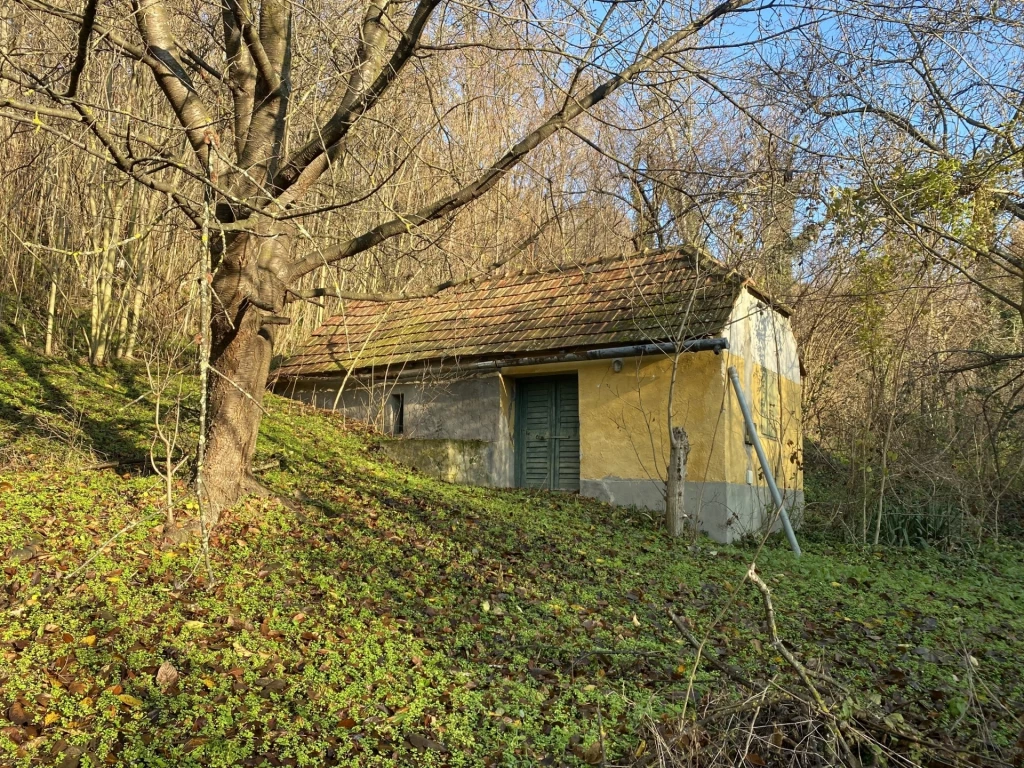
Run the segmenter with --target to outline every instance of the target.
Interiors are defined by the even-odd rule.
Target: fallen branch
[[[86,466],[81,468],[81,471],[92,471],[115,468],[123,466],[131,466],[142,465],[148,462],[150,458],[148,455],[144,457],[139,457],[115,459]],[[161,462],[166,461],[165,457],[155,457],[155,461]]]
[[[856,767],[862,765],[842,734],[842,728],[822,697],[818,689],[811,680],[809,671],[784,644],[778,632],[775,612],[769,588],[756,572],[756,567],[751,564],[747,575],[750,580],[760,591],[763,599],[770,638],[772,645],[797,673],[814,700],[820,713],[824,715],[829,727],[839,746],[848,765]]]
[[[708,663],[715,669],[742,686],[756,692],[764,690],[769,685],[764,682],[751,680],[736,668],[719,659],[715,651],[697,638],[686,625],[684,621],[669,610],[669,616],[676,627],[698,653],[698,658],[702,657],[707,659]]]

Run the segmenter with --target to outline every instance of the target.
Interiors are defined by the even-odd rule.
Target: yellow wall
[[[668,408],[672,364],[670,359],[661,356],[644,360],[625,359],[622,371],[615,373],[610,362],[588,366],[579,373],[581,433],[581,476],[589,479],[616,478],[663,480],[669,457]],[[688,477],[693,480],[726,481],[725,430],[719,417],[723,415],[724,371],[721,358],[710,352],[683,355],[680,360],[673,403],[674,424],[686,430],[691,446],[688,462]]]
[[[508,369],[518,377],[544,375],[576,371],[579,379],[581,478],[595,480],[613,478],[644,480],[664,480],[669,454],[667,415],[672,363],[668,357],[660,356],[644,359],[624,358],[622,371],[614,372],[612,360]],[[674,398],[673,424],[685,428],[691,445],[686,479],[697,482],[747,484],[747,469],[752,470],[756,486],[764,484],[753,450],[745,444],[743,419],[726,372],[729,365],[735,365],[751,402],[757,424],[761,400],[760,389],[763,379],[761,365],[755,365],[748,380],[743,358],[726,353],[701,352],[684,354],[680,359]],[[781,439],[761,439],[782,489],[801,490],[800,384],[781,377],[775,380],[781,383]]]

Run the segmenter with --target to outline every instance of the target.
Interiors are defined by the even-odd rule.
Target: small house
[[[712,259],[688,249],[675,249],[540,271],[525,271],[457,284],[433,296],[390,303],[350,301],[315,333],[306,347],[276,370],[275,391],[376,425],[395,439],[387,441],[387,452],[404,462],[448,481],[498,487],[523,487],[578,493],[616,504],[663,511],[670,446],[669,422],[684,429],[690,446],[683,506],[712,538],[725,543],[762,529],[771,518],[771,500],[726,370],[735,365],[779,486],[791,511],[802,506],[801,372],[788,309],[774,303],[749,280]]]

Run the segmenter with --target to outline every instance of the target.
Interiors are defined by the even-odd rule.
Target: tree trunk
[[[671,443],[666,492],[666,523],[669,534],[675,537],[682,536],[686,530],[687,515],[685,511],[684,498],[687,459],[690,449],[688,438],[685,431],[682,427],[671,427]],[[694,521],[694,532],[696,532],[696,521]]]
[[[47,317],[44,350],[44,354],[49,357],[53,355],[54,349],[53,338],[54,340],[54,330],[56,307],[56,297],[57,289],[56,276],[54,275],[50,280],[48,301],[47,308]]]
[[[273,349],[273,326],[265,322],[268,314],[275,315],[284,309],[286,293],[283,279],[284,254],[290,246],[290,237],[269,235],[238,235],[228,246],[224,259],[213,279],[214,308],[211,332],[210,376],[208,388],[209,419],[203,472],[209,512],[207,523],[216,523],[219,513],[247,494],[264,492],[263,486],[252,476],[251,467],[263,410],[262,405]]]

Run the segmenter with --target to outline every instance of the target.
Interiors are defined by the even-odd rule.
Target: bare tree
[[[751,5],[751,0],[728,0],[693,13],[684,7],[662,16],[645,7],[578,12],[554,7],[550,20],[519,16],[513,5],[499,10],[495,27],[473,8],[429,0],[401,3],[373,0],[364,7],[342,76],[325,73],[323,42],[338,48],[338,37],[302,34],[319,22],[283,0],[265,0],[257,6],[234,0],[196,15],[165,0],[136,0],[128,16],[118,3],[101,7],[92,2],[83,15],[40,0],[18,0],[23,18],[45,18],[73,34],[72,55],[27,56],[17,45],[4,51],[2,77],[29,98],[3,95],[0,105],[9,114],[61,125],[53,131],[75,141],[83,130],[102,146],[104,159],[135,183],[169,197],[194,227],[201,230],[205,206],[216,212],[212,233],[214,310],[206,461],[210,499],[217,508],[258,487],[250,470],[276,327],[288,303],[313,297],[296,287],[305,276],[403,235],[427,238],[457,212],[509,180],[526,157],[573,121],[656,67],[709,27]],[[568,78],[553,77],[545,84],[552,108],[496,158],[480,164],[476,173],[439,186],[439,195],[321,250],[301,252],[302,218],[313,213],[303,206],[334,163],[368,161],[351,147],[387,98],[430,98],[431,81],[416,71],[423,56],[489,45],[500,26],[506,48],[569,68]],[[120,57],[148,69],[188,143],[148,142],[143,122],[86,86],[90,69],[101,56]],[[306,121],[306,135],[289,132],[298,115],[309,109],[324,119]],[[175,182],[167,171],[172,168],[199,183],[189,187]],[[97,316],[108,311],[101,269]],[[222,19],[215,41],[209,18]],[[481,40],[459,29],[482,28]],[[47,38],[46,30],[37,26],[32,37]],[[582,34],[589,38],[585,46],[570,41]]]

